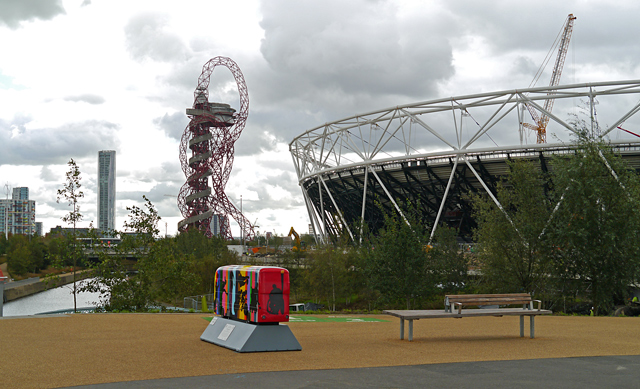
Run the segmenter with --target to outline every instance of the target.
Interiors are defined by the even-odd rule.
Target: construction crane
[[[558,51],[549,87],[558,86],[564,65],[573,28],[573,23],[576,18],[573,14],[569,14],[562,32],[562,36],[558,46]],[[543,111],[540,117],[532,104],[525,104],[532,117],[534,124],[526,123],[522,123],[523,126],[535,131],[537,135],[537,144],[546,143],[546,128],[549,121],[549,117],[547,113],[551,113],[555,99],[548,98],[544,104]],[[548,92],[548,96],[556,94],[555,90]],[[538,73],[532,83],[533,85],[539,77]],[[546,63],[544,61],[542,68]]]

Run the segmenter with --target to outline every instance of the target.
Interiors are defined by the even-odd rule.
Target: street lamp
[[[5,216],[5,229],[4,227],[5,233],[5,239],[8,240],[8,228],[9,208],[9,203],[8,199],[9,189],[8,181],[5,185],[6,191],[6,201],[4,210]]]
[[[244,233],[244,219],[242,216],[240,223],[241,233],[242,251],[243,255],[245,254],[245,250]],[[241,204],[240,214],[243,215],[242,204],[242,194],[240,197],[240,206]]]

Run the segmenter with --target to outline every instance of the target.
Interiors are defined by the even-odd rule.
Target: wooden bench
[[[413,320],[436,318],[458,318],[467,317],[490,316],[500,317],[505,316],[520,316],[520,336],[524,338],[524,317],[529,315],[530,321],[530,337],[535,338],[535,324],[534,320],[535,316],[551,314],[551,310],[541,310],[541,300],[532,300],[530,294],[488,294],[466,295],[449,295],[445,296],[445,310],[385,310],[384,313],[400,318],[400,340],[404,339],[404,321],[409,320],[409,326],[408,340],[413,341]],[[499,308],[505,305],[522,305],[522,308]],[[481,309],[462,309],[471,306],[481,307]],[[534,307],[534,303],[537,303],[537,308]]]

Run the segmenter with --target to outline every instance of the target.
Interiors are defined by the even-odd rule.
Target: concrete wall
[[[41,280],[34,282],[13,287],[12,287],[11,283],[5,283],[4,298],[5,302],[11,301],[50,289],[67,284],[73,283],[73,273],[69,273],[62,275],[57,279],[52,279],[48,281]],[[91,271],[82,271],[76,273],[76,281],[91,277]]]

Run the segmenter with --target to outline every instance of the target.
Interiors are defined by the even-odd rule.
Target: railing
[[[214,311],[214,298],[213,294],[206,294],[204,295],[190,296],[183,298],[183,307],[186,309],[192,309],[196,311],[202,311],[202,304],[203,296],[206,300],[206,304],[209,311]]]

